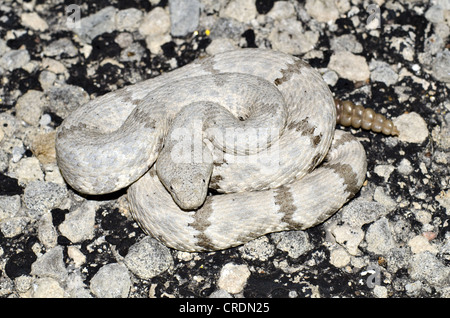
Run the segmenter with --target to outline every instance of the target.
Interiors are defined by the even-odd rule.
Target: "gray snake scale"
[[[101,96],[80,107],[67,117],[59,128],[56,141],[57,161],[64,178],[76,191],[88,194],[101,194],[113,192],[126,187],[132,215],[146,232],[170,247],[185,251],[208,251],[224,249],[242,244],[267,233],[312,227],[326,220],[359,191],[366,175],[366,156],[362,145],[351,134],[335,129],[337,115],[360,126],[374,121],[351,107],[336,106],[328,87],[318,72],[298,58],[276,51],[257,49],[240,49],[201,59],[173,71]],[[178,137],[194,136],[189,145],[197,141],[198,147],[182,147],[190,160],[178,160],[182,154],[174,132],[179,132]],[[255,132],[259,134],[235,135],[231,140],[224,137],[225,131]],[[381,119],[378,130],[389,130],[388,121]],[[261,126],[267,130],[278,134],[259,133]],[[208,195],[208,189],[214,189],[214,195]],[[346,116],[342,108],[351,111]]]

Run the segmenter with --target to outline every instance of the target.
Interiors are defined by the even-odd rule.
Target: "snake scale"
[[[81,106],[66,118],[58,129],[56,144],[58,165],[65,180],[77,191],[88,194],[104,194],[128,187],[127,193],[132,215],[146,232],[170,247],[184,251],[210,251],[224,249],[242,244],[267,233],[312,227],[326,220],[359,191],[365,178],[366,168],[366,154],[359,141],[349,133],[335,130],[336,122],[390,134],[398,133],[390,120],[349,102],[335,102],[329,89],[319,73],[299,58],[276,51],[260,49],[240,49],[201,59],[173,71],[101,96]]]

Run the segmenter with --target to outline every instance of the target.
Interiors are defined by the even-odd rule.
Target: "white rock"
[[[279,20],[279,21],[288,19],[294,17],[296,13],[295,10],[294,6],[291,2],[285,1],[278,1],[276,2],[275,2],[272,8],[267,14],[267,16],[275,20]]]
[[[438,251],[437,247],[431,244],[430,243],[427,238],[422,235],[417,235],[408,241],[408,246],[410,246],[411,250],[414,254],[421,253],[427,251],[435,255]]]
[[[44,277],[36,280],[32,287],[31,297],[36,298],[64,298],[64,289],[60,285],[57,280],[49,277]]]
[[[26,65],[30,60],[30,56],[27,50],[23,49],[18,49],[20,50],[11,50],[7,52],[1,56],[0,61],[0,66],[9,71],[20,68]]]
[[[128,296],[131,285],[131,279],[128,270],[123,264],[113,263],[102,266],[98,272],[94,276],[91,280],[90,284],[90,288],[92,293],[101,298],[125,298]]]
[[[21,18],[21,24],[26,27],[28,27],[34,30],[41,31],[45,31],[48,29],[48,25],[45,20],[43,20],[36,12],[33,12],[29,13],[22,13]]]
[[[334,0],[307,0],[305,6],[306,11],[310,15],[315,19],[320,22],[333,22],[339,18],[339,11]]]
[[[348,253],[352,255],[356,255],[360,253],[358,247],[361,242],[364,238],[364,231],[361,229],[356,227],[352,227],[346,224],[342,224],[344,225],[339,225],[332,229],[331,231],[336,240],[336,242],[345,247]]]
[[[231,0],[228,4],[220,13],[220,17],[231,18],[243,23],[248,23],[256,17],[257,12],[255,4],[255,0]]]
[[[294,18],[287,20],[283,20],[277,23],[270,34],[269,39],[272,44],[272,49],[280,51],[290,54],[297,55],[305,53],[313,49],[319,38],[319,33],[312,31],[304,31],[301,22]]]
[[[16,165],[10,165],[11,170],[12,170],[19,181],[20,184],[27,184],[33,181],[40,180],[44,180],[44,175],[41,168],[39,161],[36,157],[30,157],[26,158],[22,158]]]
[[[250,275],[250,271],[246,265],[239,265],[232,263],[225,264],[220,273],[220,276],[218,282],[218,287],[226,291],[231,294],[236,294],[241,292],[245,286],[247,282],[247,280]]]
[[[29,90],[22,96],[18,100],[16,104],[17,117],[23,120],[27,123],[31,125],[37,126],[40,118],[43,113],[44,102],[43,97],[43,92],[35,90]]]
[[[356,55],[346,51],[340,51],[335,53],[330,57],[330,61],[328,65],[328,68],[335,71],[342,77],[349,80],[354,81],[364,81],[368,79],[370,75],[369,67],[364,57]]]
[[[80,249],[73,245],[71,247],[70,245],[67,249],[68,256],[72,259],[76,267],[80,267],[82,265],[86,262],[86,257],[80,250]]]
[[[171,36],[168,34],[159,34],[157,35],[150,35],[145,38],[147,48],[149,49],[152,54],[158,54],[162,53],[162,51],[161,46],[166,43],[170,41],[171,41]]]
[[[160,7],[156,7],[144,16],[139,27],[139,31],[142,35],[147,36],[151,35],[154,36],[164,34],[168,34],[170,30],[170,17],[168,13],[164,9]]]
[[[66,215],[64,222],[59,225],[59,229],[62,235],[69,239],[73,243],[80,242],[93,237],[95,229],[95,211],[97,207],[96,203],[91,201],[87,201],[80,206],[80,207]]]
[[[332,249],[330,253],[330,263],[336,267],[341,268],[345,267],[350,261],[350,256],[343,247],[339,247],[338,248]]]
[[[124,259],[124,262],[128,269],[138,276],[143,279],[149,279],[160,274],[170,268],[173,264],[172,256],[169,249],[153,238],[147,236],[132,246],[130,248]]]
[[[426,140],[429,134],[425,120],[416,112],[406,113],[398,117],[393,119],[394,125],[396,126],[400,133],[398,137],[401,141],[412,143],[421,143]]]
[[[390,226],[388,220],[384,217],[383,217],[376,221],[368,228],[365,239],[367,243],[367,249],[374,253],[381,254],[385,254],[391,249],[395,247],[395,243]]]
[[[143,15],[142,11],[139,10],[135,8],[128,8],[130,9],[120,10],[116,15],[116,28],[120,31],[136,31],[139,26],[141,22]]]

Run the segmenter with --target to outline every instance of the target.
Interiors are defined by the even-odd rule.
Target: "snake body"
[[[276,51],[257,49],[243,49],[223,53],[199,60],[166,74],[101,96],[80,107],[66,118],[58,130],[56,145],[58,165],[65,179],[75,190],[89,194],[104,194],[128,187],[128,198],[133,216],[145,231],[170,247],[185,251],[208,251],[229,248],[271,232],[307,228],[323,222],[358,192],[364,180],[366,171],[366,159],[363,147],[351,134],[335,130],[337,111],[331,92],[319,73],[298,58]],[[187,160],[179,160],[179,143],[174,132],[178,132],[178,137],[192,135],[198,139],[199,148],[187,146]],[[227,131],[245,133],[233,135],[227,139]],[[217,195],[207,195],[208,188],[216,190]],[[377,125],[388,126],[390,121],[382,120]]]

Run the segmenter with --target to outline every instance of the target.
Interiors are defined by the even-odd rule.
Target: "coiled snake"
[[[340,123],[396,134],[392,122],[350,103],[335,103],[329,90],[319,73],[298,58],[276,51],[257,49],[241,49],[202,59],[166,74],[101,96],[80,107],[67,117],[59,128],[56,141],[57,161],[65,180],[77,191],[88,194],[105,194],[128,186],[128,198],[133,216],[145,231],[170,247],[185,251],[207,251],[224,249],[241,244],[265,234],[278,231],[309,228],[326,220],[359,191],[365,178],[366,159],[363,147],[351,134],[335,130],[337,116]],[[208,195],[208,189],[213,189],[214,195]]]

